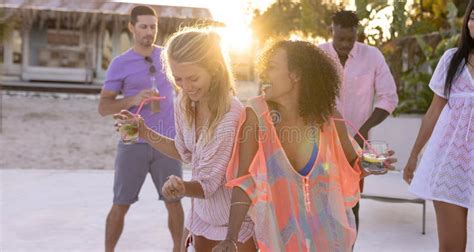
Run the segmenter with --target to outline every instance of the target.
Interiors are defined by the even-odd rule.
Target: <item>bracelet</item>
[[[235,251],[238,252],[238,249],[237,242],[232,239],[226,239],[226,241],[229,241],[233,243]]]
[[[237,205],[241,205],[250,206],[250,203],[246,202],[235,202],[231,203],[231,206]]]

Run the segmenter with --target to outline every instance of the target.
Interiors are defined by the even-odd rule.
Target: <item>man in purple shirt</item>
[[[147,125],[159,133],[171,138],[175,137],[173,102],[173,89],[162,70],[160,56],[162,49],[154,45],[157,33],[158,18],[155,11],[147,6],[135,6],[130,13],[129,31],[133,34],[134,40],[133,47],[114,59],[110,64],[101,94],[98,112],[103,116],[114,114],[124,109],[136,112],[139,105],[144,99],[157,95],[156,88],[161,96],[167,97],[159,102],[159,112],[153,114],[150,104],[144,106],[140,113]],[[164,155],[147,144],[140,138],[136,144],[125,144],[119,141],[115,165],[113,205],[107,217],[105,243],[106,251],[114,251],[123,229],[125,216],[130,206],[138,200],[138,195],[148,173],[150,173],[159,195],[159,200],[164,200],[168,211],[168,224],[174,243],[174,251],[179,251],[182,237],[184,213],[180,200],[174,201],[167,201],[162,197],[161,188],[169,176],[173,175],[182,177],[181,163]],[[117,98],[119,93],[123,93],[123,98]]]

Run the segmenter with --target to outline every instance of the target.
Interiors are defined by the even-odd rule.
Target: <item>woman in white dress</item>
[[[468,209],[474,210],[474,68],[474,0],[471,0],[465,14],[460,42],[458,47],[446,51],[440,60],[433,75],[429,85],[435,94],[431,105],[424,118],[409,160],[404,170],[404,179],[410,184],[410,191],[422,198],[429,200],[433,200],[436,213],[439,243],[439,251],[446,251],[453,252],[466,250],[467,236],[467,217]],[[418,156],[428,140],[427,146],[417,168]]]

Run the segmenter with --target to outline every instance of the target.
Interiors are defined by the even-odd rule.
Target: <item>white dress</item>
[[[450,203],[474,210],[474,81],[466,66],[453,83],[449,100],[441,113],[415,173],[409,191],[422,198]],[[453,48],[446,51],[440,60],[429,84],[430,88],[439,96],[444,97],[444,90],[446,75],[450,61],[457,48]]]

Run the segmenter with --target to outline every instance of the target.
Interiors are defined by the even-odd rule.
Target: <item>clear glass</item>
[[[120,122],[121,124],[119,131],[122,141],[125,144],[133,144],[138,142],[138,122],[135,120],[126,120],[128,121],[124,121]]]
[[[387,142],[381,141],[367,141],[364,145],[362,156],[362,160],[361,162],[362,166],[366,171],[370,173],[377,174],[385,173],[386,171],[384,164],[387,158],[388,146]]]

